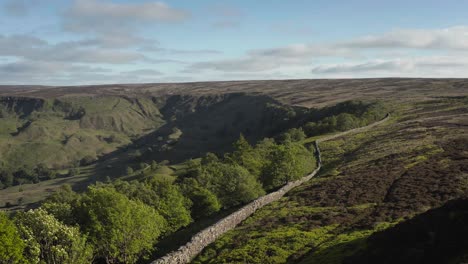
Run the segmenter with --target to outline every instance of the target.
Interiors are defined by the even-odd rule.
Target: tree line
[[[266,139],[253,146],[242,136],[234,144],[234,151],[220,157],[210,152],[199,160],[190,160],[185,174],[177,177],[166,175],[156,175],[138,180],[126,181],[118,180],[113,182],[92,184],[83,194],[75,193],[68,184],[52,195],[37,209],[16,213],[8,216],[4,213],[0,213],[0,263],[135,263],[148,257],[159,240],[201,218],[210,216],[220,210],[244,204],[292,180],[298,179],[314,169],[315,163],[312,152],[300,143],[290,139]]]

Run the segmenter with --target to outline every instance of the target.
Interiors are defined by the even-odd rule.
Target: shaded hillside
[[[457,199],[459,200],[450,201],[442,207],[430,210],[407,221],[397,225],[384,231],[375,233],[366,240],[367,247],[361,252],[352,257],[345,259],[344,263],[380,263],[384,264],[389,263],[463,263],[468,261],[468,199]]]
[[[267,96],[254,96],[239,94],[226,94],[222,95],[202,96],[170,96],[161,111],[167,123],[159,129],[145,137],[137,141],[135,146],[143,148],[143,159],[148,160],[162,160],[166,159],[172,162],[179,162],[183,160],[200,156],[207,152],[221,153],[231,150],[232,143],[242,134],[252,143],[264,138],[274,136],[298,124],[311,117],[312,112],[308,109],[284,105]]]

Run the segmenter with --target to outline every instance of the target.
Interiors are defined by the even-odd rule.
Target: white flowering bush
[[[86,237],[80,234],[79,228],[68,226],[62,223],[42,209],[37,209],[18,214],[16,220],[19,231],[26,245],[24,256],[32,263],[77,264],[92,263],[92,248],[86,244]]]

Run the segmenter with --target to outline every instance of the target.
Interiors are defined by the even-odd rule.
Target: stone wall
[[[353,129],[343,132],[327,136],[322,137],[316,141],[318,143],[334,139],[344,136],[348,134],[354,133],[358,133],[381,124],[385,122],[390,118],[390,114],[388,112],[385,117],[382,120],[378,121],[366,126]]]
[[[242,207],[237,211],[222,219],[213,225],[195,234],[189,242],[181,247],[177,250],[172,252],[161,258],[150,263],[152,264],[177,264],[188,263],[202,251],[207,246],[213,242],[222,235],[228,231],[233,229],[239,224],[253,214],[257,210],[267,205],[280,199],[290,190],[308,181],[318,173],[322,166],[321,155],[318,143],[340,137],[351,133],[360,132],[371,127],[378,125],[386,121],[390,116],[388,113],[387,116],[382,120],[365,127],[358,128],[322,138],[314,142],[317,165],[317,168],[310,174],[296,181],[290,182],[285,185],[277,191],[270,193],[259,198]]]

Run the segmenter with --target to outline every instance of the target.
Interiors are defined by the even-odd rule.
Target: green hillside
[[[463,124],[466,124],[466,98],[447,98],[406,105],[394,105],[396,111],[392,115],[391,122],[366,132],[348,136],[321,143],[322,156],[324,167],[319,177],[298,188],[279,201],[260,210],[234,230],[227,233],[203,251],[192,263],[339,263],[367,248],[369,242],[371,247],[374,240],[365,241],[372,233],[391,227],[431,208],[437,207],[452,199],[468,196],[468,176],[466,168],[468,142]],[[373,249],[369,249],[365,256],[372,256]],[[448,237],[446,243],[454,243]],[[392,254],[400,254],[396,249]],[[384,248],[380,248],[381,252],[386,252]],[[358,259],[355,263],[361,263]]]

